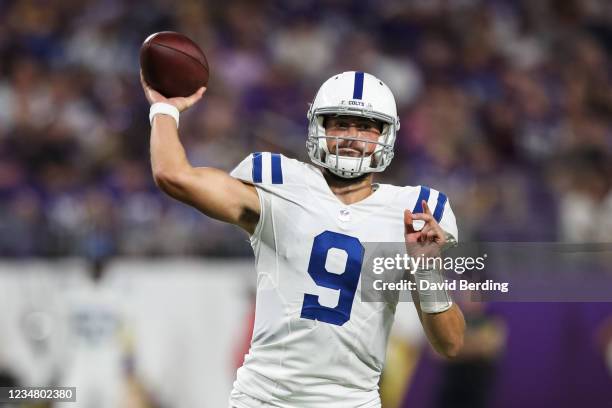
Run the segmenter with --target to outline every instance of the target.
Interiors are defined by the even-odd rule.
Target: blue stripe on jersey
[[[421,189],[417,201],[413,210],[413,213],[422,213],[423,211],[422,202],[423,200],[428,201],[430,195],[430,191],[429,187],[425,186],[421,186]]]
[[[274,152],[271,156],[272,178],[272,184],[281,184],[283,183],[283,179],[281,163],[281,158],[280,154]]]
[[[439,193],[436,206],[433,215],[435,219],[438,223],[441,221],[444,211],[446,202],[447,202],[447,197],[444,193],[440,192]]]
[[[355,72],[355,78],[353,95],[353,99],[362,99],[363,92],[364,76],[364,72],[358,72]]]
[[[252,163],[252,179],[254,183],[261,183],[262,181],[262,153],[258,152],[257,153],[253,153],[252,158],[253,156]]]

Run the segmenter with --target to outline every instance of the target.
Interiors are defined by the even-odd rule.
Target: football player
[[[151,104],[151,162],[155,182],[164,192],[214,218],[234,224],[248,232],[255,257],[257,276],[256,317],[250,351],[238,373],[230,398],[230,407],[241,408],[266,407],[380,407],[378,384],[383,367],[389,330],[392,324],[395,307],[383,302],[362,302],[360,279],[366,242],[405,242],[407,246],[440,249],[458,238],[455,218],[445,194],[424,186],[403,187],[373,183],[373,174],[382,171],[390,164],[399,123],[394,95],[381,80],[365,72],[344,72],[330,78],[321,86],[307,114],[309,122],[307,146],[312,165],[275,153],[252,153],[229,174],[219,169],[191,166],[179,139],[178,130],[179,114],[202,98],[204,87],[189,97],[165,98],[142,81],[146,97]],[[461,312],[445,291],[420,290],[415,295],[415,304],[430,343],[443,356],[454,357],[462,346],[465,323]],[[414,272],[416,280],[442,281],[441,271],[420,269]]]

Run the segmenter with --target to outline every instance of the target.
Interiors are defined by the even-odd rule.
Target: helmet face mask
[[[375,77],[369,74],[361,72],[344,72],[329,79],[321,86],[308,112],[309,126],[307,145],[309,156],[313,163],[328,169],[333,173],[343,178],[355,178],[369,172],[382,172],[390,163],[394,155],[393,148],[399,124],[394,98],[388,87]],[[376,141],[344,136],[333,136],[327,135],[323,120],[329,116],[347,116],[367,118],[382,123],[382,132]],[[364,143],[376,145],[372,153],[368,155],[368,148],[364,149],[360,157],[344,156],[330,152],[328,146],[328,139],[334,139],[338,147],[341,141],[348,141],[357,140]]]

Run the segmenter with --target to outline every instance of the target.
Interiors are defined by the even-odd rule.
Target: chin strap
[[[371,156],[363,157],[356,157],[340,156],[328,153],[326,155],[325,162],[331,172],[339,177],[348,178],[356,178],[364,174],[366,172],[358,170],[370,167],[371,161]]]

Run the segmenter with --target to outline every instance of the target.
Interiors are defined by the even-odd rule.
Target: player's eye
[[[359,130],[379,134],[380,132],[378,127],[373,123],[365,123],[365,122],[359,125]]]

